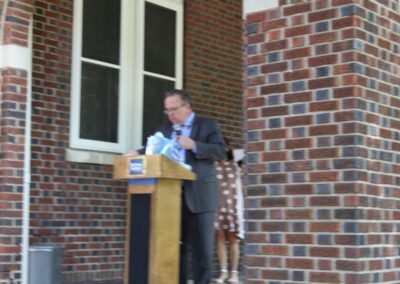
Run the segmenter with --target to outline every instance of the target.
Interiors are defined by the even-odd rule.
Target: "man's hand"
[[[180,136],[178,140],[180,146],[185,149],[189,150],[193,150],[195,147],[195,141],[188,137],[184,136]]]

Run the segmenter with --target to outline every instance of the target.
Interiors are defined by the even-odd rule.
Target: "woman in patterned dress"
[[[220,206],[216,214],[215,229],[216,227],[216,239],[217,253],[220,270],[220,274],[214,283],[239,283],[238,274],[238,270],[240,254],[239,241],[244,237],[243,226],[243,199],[241,182],[240,169],[234,158],[232,148],[226,137],[224,137],[227,148],[227,160],[219,161],[216,166],[217,170],[217,177],[219,182],[220,198]],[[228,249],[229,253],[230,275],[228,272]]]

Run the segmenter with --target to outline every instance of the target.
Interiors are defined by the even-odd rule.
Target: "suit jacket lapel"
[[[197,116],[195,116],[192,123],[192,127],[191,131],[190,136],[191,139],[196,140],[193,138],[196,138],[200,127],[199,124],[199,119],[198,121]]]
[[[171,123],[166,124],[162,129],[161,127],[161,131],[166,138],[170,139],[172,135],[173,128]]]

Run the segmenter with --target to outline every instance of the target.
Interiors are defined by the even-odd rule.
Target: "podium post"
[[[128,190],[127,201],[128,205],[125,262],[125,284],[175,284],[179,282],[179,252],[181,209],[181,180],[194,180],[196,177],[194,173],[169,159],[163,155],[144,155],[142,156],[120,156],[115,159],[113,178],[128,180]]]

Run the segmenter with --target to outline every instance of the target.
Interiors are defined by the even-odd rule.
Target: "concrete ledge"
[[[113,165],[115,157],[119,156],[118,154],[114,154],[88,151],[68,148],[66,150],[66,160],[70,162],[84,163],[95,164],[109,165]]]
[[[30,52],[29,48],[13,44],[8,45],[0,45],[0,68],[13,68],[17,69],[30,70],[31,62]]]

